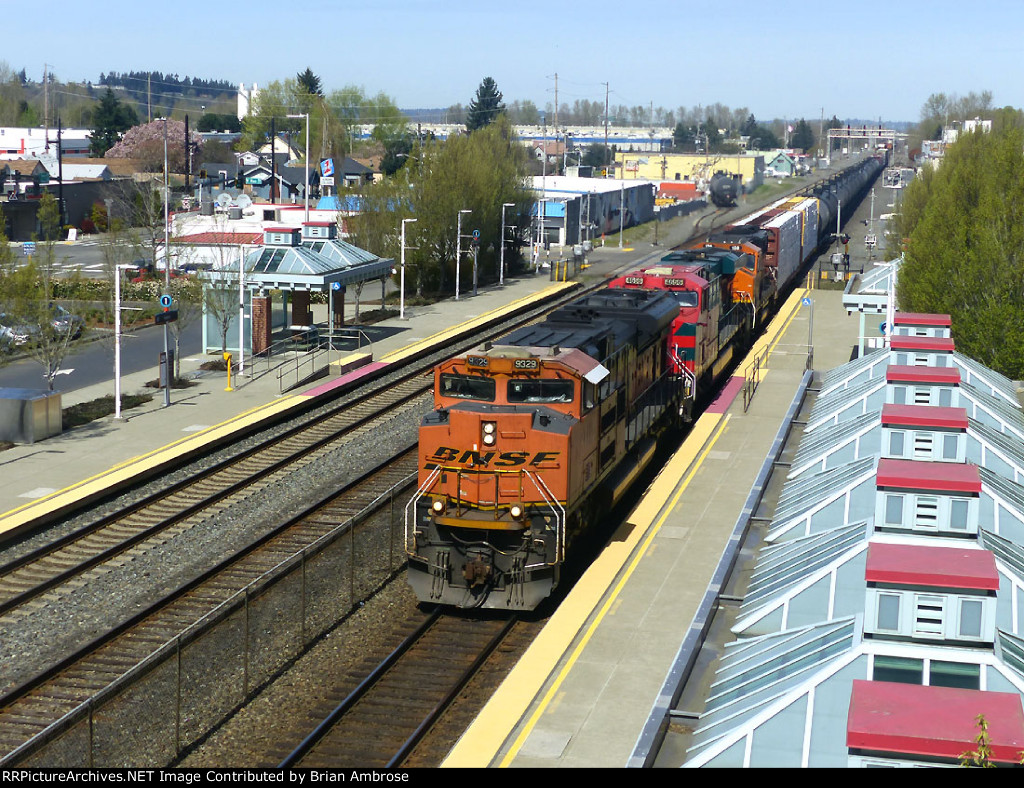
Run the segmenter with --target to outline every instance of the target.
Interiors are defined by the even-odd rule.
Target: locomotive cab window
[[[496,388],[494,379],[480,376],[462,375],[445,373],[440,375],[440,385],[439,392],[441,396],[494,402]]]
[[[694,307],[698,306],[698,294],[694,291],[674,291],[672,293],[680,307]]]
[[[570,380],[552,379],[512,379],[508,381],[507,398],[509,403],[568,403],[573,401],[574,382]]]

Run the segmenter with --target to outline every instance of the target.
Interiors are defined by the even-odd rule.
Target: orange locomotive
[[[683,395],[681,379],[670,369],[668,346],[672,323],[680,311],[676,299],[666,293],[605,290],[579,299],[549,315],[545,321],[522,329],[435,368],[435,408],[421,422],[419,487],[406,511],[406,546],[411,584],[421,601],[468,607],[534,609],[557,585],[568,547],[596,514],[616,502],[653,454],[658,434],[677,420]]]

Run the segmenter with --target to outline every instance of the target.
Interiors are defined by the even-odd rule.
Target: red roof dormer
[[[890,339],[890,348],[894,351],[907,351],[925,353],[951,353],[955,351],[955,345],[952,338],[941,337],[892,335]]]
[[[886,372],[886,383],[927,383],[953,385],[959,385],[961,381],[960,371],[958,367],[942,367],[895,365],[889,365]]]
[[[883,458],[878,461],[876,479],[878,488],[917,490],[946,493],[977,494],[981,492],[981,483],[978,467],[972,464],[918,461]]]
[[[951,590],[969,590],[998,591],[999,578],[993,553],[986,550],[879,543],[871,543],[868,548],[865,577],[868,582],[890,585],[923,586]]]
[[[847,748],[905,756],[959,760],[962,753],[976,750],[977,716],[983,713],[988,723],[992,762],[1019,764],[1024,745],[1024,716],[1020,695],[1016,694],[854,679],[847,724]]]
[[[947,328],[951,328],[951,317],[947,314],[915,313],[905,312],[896,312],[893,322],[895,326],[913,326]]]
[[[886,427],[910,427],[965,431],[968,426],[968,419],[966,409],[961,408],[913,405],[885,404],[882,409],[881,416],[881,424]]]

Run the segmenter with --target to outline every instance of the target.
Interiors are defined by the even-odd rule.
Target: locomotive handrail
[[[405,507],[404,524],[404,536],[406,553],[410,555],[415,555],[414,548],[415,542],[414,538],[410,543],[411,532],[410,525],[410,508],[413,512],[413,522],[415,519],[415,507],[418,501],[432,486],[441,472],[441,468],[438,464],[424,482],[417,490]]]
[[[564,560],[565,520],[565,509],[557,500],[541,477],[532,473],[527,469],[523,469],[524,474],[532,480],[540,493],[555,514],[556,520],[556,555],[555,562],[560,563]],[[525,567],[531,569],[542,564],[535,564]]]

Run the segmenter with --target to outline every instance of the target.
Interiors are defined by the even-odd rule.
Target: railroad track
[[[31,615],[34,607],[27,602],[48,591],[55,602],[61,588],[90,570],[99,571],[130,549],[145,551],[155,542],[163,542],[193,524],[226,509],[244,497],[269,486],[280,476],[317,460],[318,455],[335,449],[339,441],[350,439],[355,430],[370,430],[383,418],[390,418],[396,409],[416,399],[431,388],[432,380],[418,376],[402,381],[372,398],[297,430],[272,443],[258,446],[225,464],[187,480],[129,508],[103,518],[0,567],[0,627],[14,625],[22,616]]]
[[[284,767],[317,768],[341,768],[345,767],[390,768],[401,766],[422,738],[447,711],[452,702],[511,633],[518,620],[516,616],[488,617],[446,614],[436,609],[421,625],[359,683],[279,766]]]
[[[378,501],[382,491],[405,481],[409,488],[414,484],[417,463],[415,449],[409,449],[388,464],[373,471],[342,492],[279,529],[259,543],[241,551],[191,583],[174,591],[121,627],[98,638],[44,674],[0,698],[0,754],[0,764],[16,763],[31,751],[16,752],[34,736],[89,701],[118,680],[126,672],[166,645],[198,620],[215,613],[219,606],[275,567]],[[216,698],[202,698],[203,702],[217,703]],[[132,723],[130,711],[125,725]]]

